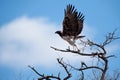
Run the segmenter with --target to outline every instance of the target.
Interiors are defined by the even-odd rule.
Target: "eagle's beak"
[[[56,30],[55,35],[57,32]]]
[[[55,34],[58,34],[58,31],[56,31]]]

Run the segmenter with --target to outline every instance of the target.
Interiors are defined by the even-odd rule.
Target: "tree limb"
[[[63,79],[66,80],[67,80],[73,76],[71,74],[70,71],[68,71],[67,67],[62,61],[63,58],[59,59],[58,57],[57,59],[58,63],[62,65],[62,66],[65,70],[67,74],[67,76]]]
[[[34,71],[34,72],[40,76],[41,77],[37,80],[45,80],[43,79],[48,80],[54,79],[61,80],[59,74],[58,75],[58,76],[51,75],[49,76],[50,75],[45,76],[44,74],[40,74],[34,67],[32,67],[29,65],[28,67]]]

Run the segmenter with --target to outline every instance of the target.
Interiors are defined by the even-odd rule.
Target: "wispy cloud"
[[[54,46],[58,48],[65,49],[68,47],[68,43],[63,40],[57,35],[56,35],[53,33],[57,30],[61,30],[62,28],[63,27],[59,27],[61,26],[54,23],[45,18],[28,18],[27,16],[23,16],[14,20],[7,24],[6,24],[0,28],[0,64],[6,65],[10,65],[14,67],[18,67],[30,65],[35,65],[46,66],[46,67],[51,65],[51,66],[56,64],[56,58],[60,56],[63,57],[65,57],[66,60],[70,60],[72,62],[76,63],[76,60],[78,63],[78,60],[87,60],[88,62],[88,58],[80,57],[76,55],[72,55],[65,53],[67,54],[62,54],[51,49],[50,46]],[[93,36],[89,35],[93,30],[94,29],[89,29],[89,27],[85,25],[85,28],[82,34],[87,35],[91,37]]]

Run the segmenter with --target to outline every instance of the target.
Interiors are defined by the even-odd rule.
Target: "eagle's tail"
[[[76,39],[75,40],[86,37],[84,36],[78,36],[74,38]]]

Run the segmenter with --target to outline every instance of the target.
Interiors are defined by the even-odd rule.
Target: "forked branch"
[[[67,66],[69,66],[75,70],[81,71],[94,68],[102,71],[101,78],[100,80],[104,80],[105,79],[105,75],[108,68],[108,58],[113,57],[115,57],[115,55],[111,55],[107,56],[107,52],[105,48],[105,46],[109,44],[115,40],[120,39],[120,37],[115,36],[115,31],[117,30],[113,31],[113,32],[108,34],[102,44],[99,44],[94,42],[90,40],[86,41],[87,42],[83,41],[85,43],[87,43],[87,45],[93,47],[93,46],[99,48],[95,51],[97,52],[85,53],[81,53],[80,51],[76,51],[68,49],[64,50],[53,47],[50,47],[53,49],[57,51],[65,52],[70,53],[77,54],[81,56],[89,56],[93,57],[96,56],[101,60],[104,62],[104,66],[102,68],[98,66],[89,66],[78,68],[76,68],[70,65]],[[100,51],[97,51],[98,50]]]
[[[37,80],[52,80],[50,79],[62,80],[60,78],[60,74],[57,75],[59,76],[54,76],[53,74],[51,75],[45,75],[38,72],[34,67],[28,66],[28,67],[34,71],[38,76],[39,76],[41,77]]]

